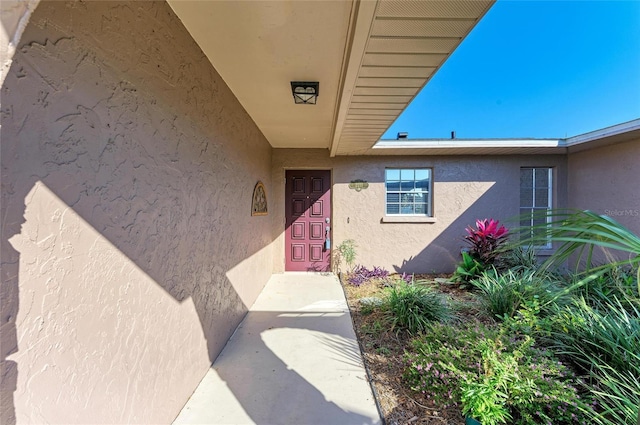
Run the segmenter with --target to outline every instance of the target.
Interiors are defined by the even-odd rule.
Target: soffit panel
[[[390,66],[386,67],[374,66],[364,66],[360,69],[359,78],[373,77],[376,78],[419,78],[423,80],[433,73],[435,71],[435,67],[422,67]]]
[[[169,0],[170,5],[218,72],[273,147],[282,148],[290,147],[327,148],[330,144],[342,66],[349,30],[352,2],[298,1],[191,1]],[[290,85],[290,81],[320,81],[318,101],[316,105],[294,105]],[[319,131],[310,132],[309,127]]]
[[[381,1],[378,6],[377,18],[389,17],[402,18],[455,19],[470,19],[474,20],[483,15],[489,2],[472,0],[464,1],[440,1],[402,0],[389,0],[387,1]]]
[[[368,51],[379,53],[407,53],[411,54],[422,53],[431,54],[436,53],[447,54],[455,48],[460,41],[460,37],[447,38],[437,37],[417,37],[408,36],[406,37],[372,37],[369,42]]]
[[[420,89],[420,87],[378,87],[356,86],[354,93],[355,95],[374,96],[386,95],[391,96],[403,95],[412,97],[416,95]]]
[[[403,110],[408,103],[412,100],[412,96],[400,96],[396,95],[392,96],[364,96],[354,95],[352,98],[352,104],[366,103],[371,102],[385,102],[403,104]]]
[[[331,148],[331,155],[366,151],[375,143],[454,50],[495,0],[448,1],[360,0],[332,2],[320,1],[271,0],[258,2],[169,0],[170,5],[207,57],[271,144],[278,148]],[[295,105],[290,92],[290,81],[320,81],[320,93],[317,105]],[[350,138],[360,135],[367,143],[345,143],[344,148],[339,148],[343,131]]]
[[[364,87],[404,87],[417,88],[421,87],[424,83],[424,78],[404,78],[400,77],[392,78],[361,77],[356,82],[357,86]]]
[[[466,19],[454,18],[437,20],[433,19],[392,18],[378,17],[375,21],[372,30],[372,36],[401,37],[412,37],[418,34],[423,37],[456,37],[460,38],[464,37],[475,24],[475,19]]]
[[[351,106],[355,109],[390,109],[397,110],[401,111],[404,107],[402,103],[376,103],[370,102],[372,103],[352,103]]]
[[[437,67],[446,59],[446,55],[439,53],[421,53],[417,54],[405,53],[375,53],[367,53],[364,58],[363,65],[376,66],[397,66],[401,64],[404,66],[427,67]]]
[[[348,116],[350,117],[359,116],[395,116],[397,110],[373,109],[351,109]]]
[[[395,120],[491,6],[494,0],[444,1],[379,0],[369,28],[369,38],[363,50],[363,57],[354,82],[350,98],[339,106],[348,110],[342,114],[345,118],[334,131],[331,155],[341,155],[360,153],[371,148],[388,127],[382,128],[386,123],[390,125]],[[369,139],[368,147],[364,142],[355,143],[353,130],[341,135],[342,130],[359,128],[365,130],[368,122],[378,130],[377,137]],[[377,134],[367,131],[366,135]]]
[[[394,119],[389,119],[384,117],[362,118],[362,116],[352,116],[346,120],[346,125],[356,125],[361,124],[369,126],[372,125],[385,125],[390,126]]]

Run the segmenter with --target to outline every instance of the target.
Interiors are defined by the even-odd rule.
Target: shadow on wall
[[[496,185],[494,185],[485,192],[470,206],[465,210],[452,222],[430,243],[420,253],[405,260],[399,265],[393,265],[396,273],[414,273],[424,270],[425,264],[433,264],[433,259],[437,258],[439,263],[437,273],[444,269],[453,271],[456,265],[461,259],[461,250],[467,246],[463,238],[466,234],[465,229],[468,225],[474,226],[477,219],[492,218],[500,220],[501,224],[507,225],[513,217],[503,217],[504,209],[496,207],[495,198]],[[426,270],[430,272],[437,270]]]
[[[250,217],[251,190],[257,180],[269,181],[271,148],[166,4],[152,1],[133,5],[106,2],[80,3],[45,2],[35,11],[2,89],[2,206],[1,369],[2,377],[0,423],[16,423],[16,386],[23,382],[22,405],[28,398],[30,420],[127,422],[136,418],[153,422],[170,420],[249,308],[242,297],[255,297],[270,274],[271,257],[267,248],[271,242],[269,217]],[[195,357],[188,345],[164,346],[149,341],[189,341],[195,335],[181,335],[173,326],[156,293],[143,281],[146,277],[180,304],[191,298],[208,351],[198,370],[180,370],[181,357]],[[238,294],[226,271],[264,250],[264,269],[249,270],[256,279],[246,294]],[[162,379],[169,372],[182,381],[168,386]],[[127,261],[109,264],[115,250]],[[147,382],[136,382],[136,376],[153,377]],[[93,409],[98,401],[106,416]],[[144,47],[131,40],[143,39]]]
[[[464,241],[465,227],[474,224],[476,219],[494,218],[504,222],[518,215],[519,189],[518,181],[520,167],[529,163],[530,157],[442,156],[427,157],[371,157],[357,160],[356,166],[351,168],[337,160],[336,182],[350,202],[343,202],[345,209],[350,209],[351,223],[344,218],[344,238],[355,239],[360,249],[359,258],[373,264],[380,259],[399,273],[437,273],[453,271],[455,265],[460,259],[460,251],[465,245]],[[383,222],[385,204],[384,173],[385,168],[415,168],[428,167],[434,170],[433,204],[435,223]],[[369,188],[358,193],[345,188],[354,178],[364,178],[369,184]],[[369,206],[367,222],[362,217],[362,209],[359,205]]]

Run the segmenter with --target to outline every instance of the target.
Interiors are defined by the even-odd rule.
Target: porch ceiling
[[[375,1],[304,1],[288,0],[266,1],[208,1],[168,0],[171,7],[273,147],[280,148],[328,148],[332,155],[350,155],[366,153],[376,142],[496,0],[432,1],[381,0]],[[319,96],[317,105],[295,105],[291,94],[290,81],[320,81]]]

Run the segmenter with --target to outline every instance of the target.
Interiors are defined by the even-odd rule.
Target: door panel
[[[325,249],[325,239],[331,235],[326,229],[332,225],[326,221],[331,218],[330,202],[331,198],[330,193],[331,178],[330,171],[324,170],[286,170],[285,209],[286,218],[285,239],[285,250],[286,256],[285,271],[330,271],[331,249]]]

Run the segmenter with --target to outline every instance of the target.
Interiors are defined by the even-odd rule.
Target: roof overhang
[[[360,155],[511,155],[534,154],[562,154],[573,153],[582,151],[640,139],[640,119],[639,119],[565,139],[438,139],[380,140],[371,149],[360,151]]]
[[[169,0],[170,5],[215,68],[274,148],[327,148],[334,155],[349,155],[369,150],[446,60],[496,0],[420,1],[391,0],[315,1],[211,1]],[[320,81],[320,94],[317,105],[295,105],[290,88],[290,81]]]

